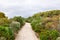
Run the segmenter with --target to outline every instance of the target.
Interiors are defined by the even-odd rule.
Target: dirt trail
[[[30,23],[26,23],[23,27],[19,32],[15,40],[38,40],[38,39],[35,34],[35,33],[32,29]]]

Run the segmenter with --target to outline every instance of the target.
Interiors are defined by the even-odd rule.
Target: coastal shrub
[[[16,16],[12,19],[15,21],[19,22],[21,27],[25,24],[25,19],[23,17],[19,16]]]
[[[2,26],[0,26],[0,40],[4,39],[5,40],[14,40],[14,34],[11,28]]]
[[[47,30],[45,31],[40,33],[40,40],[56,40],[56,39],[59,35],[58,31],[54,30],[49,30],[51,31]]]
[[[10,26],[14,33],[18,32],[18,31],[20,28],[20,23],[15,21],[13,21],[10,25]]]

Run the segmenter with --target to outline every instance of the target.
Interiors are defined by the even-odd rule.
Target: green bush
[[[40,32],[44,29],[45,29],[44,25],[42,23],[40,18],[36,18],[38,19],[33,19],[32,23],[31,21],[32,29],[36,32]]]
[[[0,25],[0,26],[5,27],[9,27],[10,24],[2,24],[4,25]]]
[[[23,17],[19,16],[15,16],[15,17],[11,19],[14,21],[15,21],[19,22],[21,27],[25,24],[25,19]]]
[[[56,40],[56,39],[59,35],[58,31],[54,30],[49,30],[51,31],[46,30],[46,31],[40,33],[40,40]]]
[[[1,40],[2,37],[4,40],[14,40],[14,34],[11,28],[2,26],[0,26],[0,40]]]
[[[20,28],[20,23],[18,22],[13,21],[10,25],[10,26],[12,29],[14,33],[18,32],[18,31]]]
[[[32,27],[33,30],[38,33],[38,36],[40,33],[40,39],[43,40],[56,40],[56,38],[57,38],[59,34],[56,30],[58,28],[59,31],[58,23],[59,24],[60,11],[60,10],[53,10],[51,11],[41,12],[37,13],[30,17],[28,17],[26,21],[31,23]]]

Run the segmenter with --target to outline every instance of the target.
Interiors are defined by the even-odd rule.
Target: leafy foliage
[[[16,16],[12,19],[15,21],[20,22],[20,26],[23,26],[25,23],[25,19],[23,17],[19,16],[16,17]]]
[[[5,14],[2,12],[0,12],[0,18],[6,18]]]
[[[58,31],[54,30],[49,31],[47,30],[45,31],[40,33],[40,40],[56,40],[56,39],[59,35]]]
[[[40,34],[41,40],[44,40],[45,39],[45,40],[56,40],[57,37],[59,37],[57,35],[60,35],[57,33],[59,28],[58,25],[59,24],[59,18],[60,18],[60,10],[52,10],[53,11],[39,12],[39,13],[35,14],[32,17],[27,18],[27,22],[30,22],[32,26],[32,28],[36,33]],[[57,30],[56,32],[55,30]],[[51,37],[51,39],[49,39]],[[58,29],[57,28],[58,28]],[[56,34],[55,34],[56,33]],[[57,35],[56,34],[57,34]]]
[[[9,22],[8,18],[0,18],[0,25],[10,24],[9,23]]]
[[[7,40],[14,40],[14,33],[13,33],[11,28],[2,26],[0,26],[0,37],[3,37]]]
[[[0,25],[5,26],[9,26],[10,20],[9,22],[8,16],[7,18],[3,12],[0,12]]]
[[[15,22],[15,21],[11,23],[10,26],[12,30],[14,33],[18,32],[18,31],[20,28],[20,23],[19,22]]]
[[[5,15],[4,13],[0,12],[0,40],[14,40],[16,34],[21,27],[22,26],[24,25],[24,18],[20,17],[15,17],[11,19],[8,19]]]

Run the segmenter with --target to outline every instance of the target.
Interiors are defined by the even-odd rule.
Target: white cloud
[[[0,11],[1,11],[5,12],[8,17],[12,17],[16,15],[20,15],[25,17],[28,16],[29,16],[37,12],[42,11],[49,10],[60,9],[60,0],[0,0]]]

